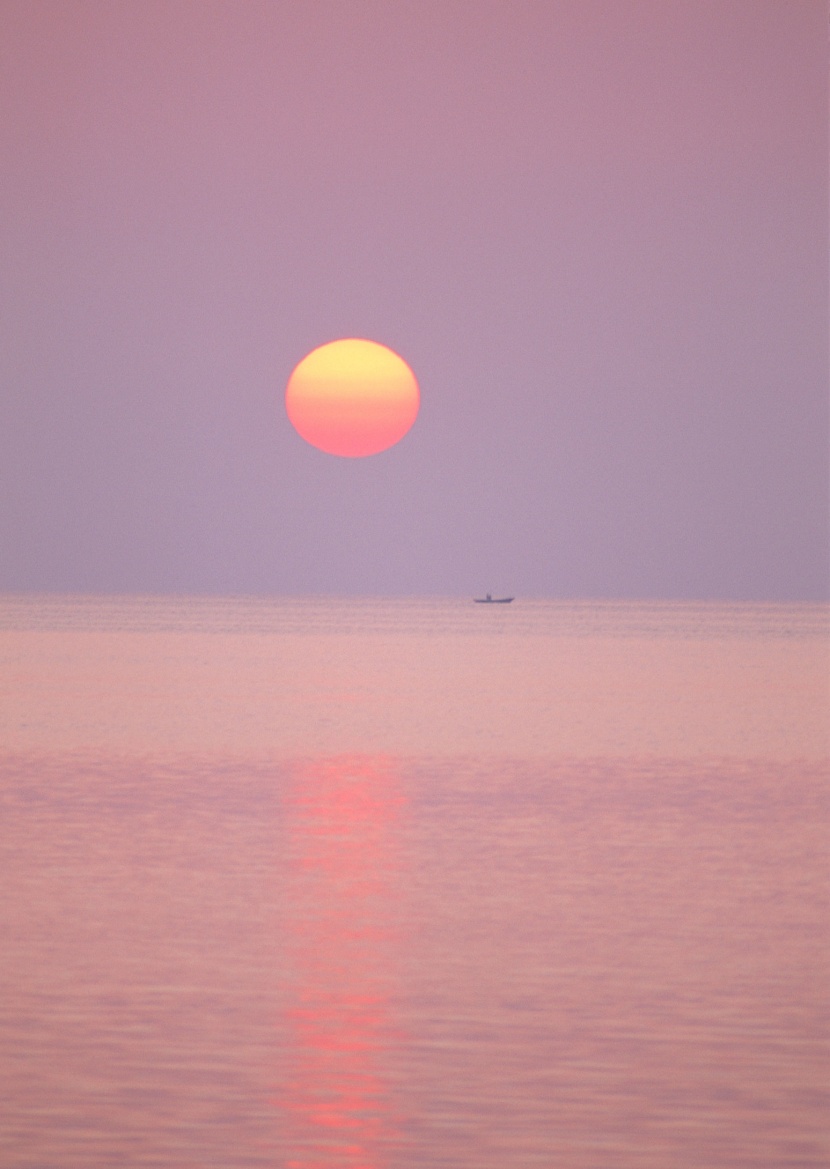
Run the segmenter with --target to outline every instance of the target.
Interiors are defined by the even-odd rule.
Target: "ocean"
[[[288,1169],[693,1169],[825,1167],[830,1163],[828,857],[829,627],[827,606],[523,601],[488,607],[460,599],[7,597],[0,599],[0,1158],[3,1169],[238,1169],[263,1165]]]

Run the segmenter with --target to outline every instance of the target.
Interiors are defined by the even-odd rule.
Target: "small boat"
[[[489,593],[483,598],[474,598],[475,603],[488,604],[506,604],[511,603],[514,599],[514,597],[499,597],[495,598]]]

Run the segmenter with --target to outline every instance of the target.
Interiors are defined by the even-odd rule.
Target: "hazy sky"
[[[0,0],[0,273],[0,590],[453,593],[503,590],[543,596],[791,599],[827,596],[828,423],[827,12],[819,0]],[[340,460],[305,445],[284,416],[284,386],[293,367],[314,345],[352,334],[394,347],[414,368],[423,393],[420,420],[397,448],[364,460]]]

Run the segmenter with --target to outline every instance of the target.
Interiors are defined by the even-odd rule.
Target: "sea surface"
[[[268,1165],[285,1169],[693,1169],[827,1167],[830,1163],[828,861],[828,608],[815,606],[527,602],[485,607],[460,599],[275,599],[0,597],[0,1165],[5,1169],[238,1169]]]

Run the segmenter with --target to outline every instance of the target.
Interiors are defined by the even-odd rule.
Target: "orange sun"
[[[419,409],[419,389],[414,375],[405,361],[386,346],[367,340],[350,338],[331,342],[314,349],[296,366],[289,379],[286,392],[286,410],[295,430],[310,444],[328,453],[344,457],[362,457],[378,453],[397,443],[412,427]]]

